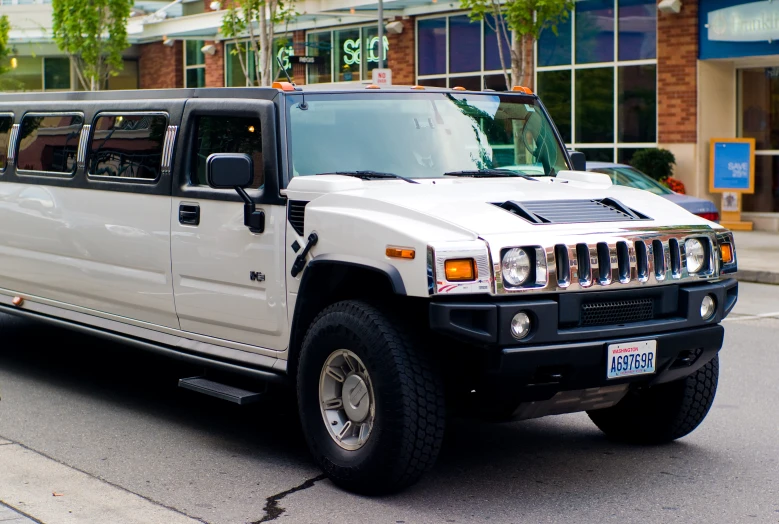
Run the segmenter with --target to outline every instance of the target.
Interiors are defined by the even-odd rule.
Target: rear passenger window
[[[7,164],[7,155],[11,130],[13,123],[13,117],[9,115],[0,115],[0,171],[6,170]]]
[[[83,115],[65,114],[63,115],[27,115],[22,119],[19,136],[19,151],[17,163],[18,170],[26,170],[44,172],[72,174],[76,171],[77,152],[83,119]]]
[[[88,175],[124,178],[153,180],[159,177],[161,170],[163,146],[167,125],[167,118],[163,115],[122,114],[99,116],[95,121],[88,160]]]
[[[209,155],[216,153],[240,153],[249,155],[253,159],[254,173],[254,179],[251,188],[259,188],[264,184],[262,151],[260,131],[261,127],[259,118],[223,116],[199,116],[196,122],[196,133],[194,169],[191,180],[192,185],[207,185],[206,168],[206,161]]]

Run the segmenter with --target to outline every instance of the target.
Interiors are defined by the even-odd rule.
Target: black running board
[[[214,397],[241,405],[249,404],[259,401],[264,393],[250,391],[213,381],[201,376],[195,377],[183,378],[179,380],[179,387]]]

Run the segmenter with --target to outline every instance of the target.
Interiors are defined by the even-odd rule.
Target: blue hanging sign
[[[755,140],[748,138],[731,138],[729,139],[711,139],[710,150],[710,182],[709,186],[710,192],[729,192],[754,193],[754,160]]]

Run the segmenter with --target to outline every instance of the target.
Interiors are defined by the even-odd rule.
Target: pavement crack
[[[259,524],[275,520],[285,512],[285,508],[279,506],[279,501],[289,495],[312,487],[317,482],[325,479],[326,475],[323,474],[316,477],[309,479],[297,486],[271,496],[266,499],[266,503],[263,509],[266,514],[259,520],[249,524]]]

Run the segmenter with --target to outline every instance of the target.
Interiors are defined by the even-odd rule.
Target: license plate
[[[648,341],[640,341],[617,344],[612,344],[608,346],[607,371],[607,378],[611,379],[623,377],[655,373],[656,357],[656,340],[650,340]]]

